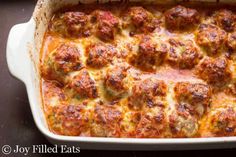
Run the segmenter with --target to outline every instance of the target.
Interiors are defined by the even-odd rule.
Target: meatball
[[[164,13],[165,18],[165,22],[168,29],[175,30],[179,30],[191,28],[196,25],[200,22],[200,17],[198,12],[196,11],[198,10],[183,7],[179,5],[175,7],[168,10]]]
[[[143,111],[141,118],[136,128],[136,137],[141,138],[162,138],[166,136],[165,133],[166,133],[167,125],[166,115],[163,107],[155,106],[157,107],[149,108]]]
[[[180,40],[182,41],[175,39],[169,39],[170,49],[167,57],[167,61],[172,65],[182,69],[191,69],[196,65],[197,65],[199,61],[202,57],[202,55],[191,40]]]
[[[236,17],[232,11],[224,9],[225,10],[222,10],[216,11],[214,15],[213,15],[214,17],[214,21],[215,19],[216,24],[226,31],[229,32],[231,32],[235,30],[236,26]]]
[[[137,55],[134,55],[132,59],[134,60],[136,66],[142,69],[142,70],[149,71],[155,70],[158,65],[162,64],[164,60],[168,50],[167,49],[167,45],[161,41],[155,42],[155,40],[148,36],[145,36],[141,41],[139,44],[139,47]]]
[[[169,126],[173,137],[181,138],[186,137],[194,137],[197,135],[199,126],[198,125],[198,119],[194,116],[191,113],[191,108],[189,108],[184,104],[176,104],[176,110],[172,113],[170,114],[169,119]]]
[[[133,7],[129,9],[131,17],[131,19],[133,23],[136,27],[142,26],[148,18],[148,11],[146,10],[142,7]]]
[[[152,32],[159,26],[160,22],[158,19],[153,16],[153,14],[152,14],[142,7],[136,7],[136,6],[128,9],[128,12],[124,18],[124,27],[130,26],[134,28],[133,32],[129,32],[132,34],[133,33],[148,33]]]
[[[101,68],[105,66],[112,61],[113,58],[116,54],[116,49],[112,45],[100,44],[92,44],[94,45],[89,45],[86,49],[86,53],[87,57],[86,64],[91,67],[94,68]]]
[[[93,121],[91,125],[91,134],[92,136],[105,137],[119,137],[120,135],[120,122],[122,119],[122,115],[121,111],[114,106],[105,106],[107,105],[100,106],[102,105],[97,105],[96,107],[95,105]]]
[[[107,73],[104,79],[104,82],[106,89],[109,93],[110,94],[114,96],[120,96],[120,95],[125,93],[128,89],[128,81],[129,81],[127,77],[127,71],[129,67],[125,65],[117,65],[117,66],[110,68],[107,71]]]
[[[78,49],[74,46],[73,46],[62,44],[56,51],[54,55],[53,53],[54,61],[54,65],[55,71],[65,73],[67,73],[71,71],[75,71],[81,69],[82,65],[80,58],[80,53]]]
[[[141,111],[137,111],[131,110],[124,108],[123,109],[123,119],[122,119],[120,127],[121,127],[121,137],[136,137],[137,133],[136,134],[137,126],[139,124],[141,117]]]
[[[217,109],[212,111],[207,115],[206,122],[202,124],[203,131],[202,136],[218,136],[216,137],[225,136],[235,136],[236,134],[236,109],[232,107],[235,105],[230,105],[223,108],[217,108]]]
[[[227,44],[229,48],[236,52],[236,31],[234,32],[229,34],[228,37]]]
[[[180,82],[176,84],[174,88],[175,93],[175,97],[178,103],[179,103],[188,107],[191,114],[196,114],[200,117],[203,115],[206,109],[209,105],[211,101],[211,94],[212,96],[211,88],[207,85],[200,83],[192,83],[184,82]]]
[[[90,28],[88,25],[88,17],[85,13],[81,12],[66,12],[58,16],[54,16],[49,26],[50,31],[59,33],[60,34],[66,37],[85,37],[90,35]]]
[[[88,17],[85,13],[81,12],[66,12],[63,17],[64,20],[66,24],[68,33],[69,34],[73,36],[88,36],[89,34],[89,28],[85,26],[88,22]]]
[[[76,94],[73,94],[79,98],[95,98],[99,95],[98,94],[95,81],[91,78],[90,74],[88,73],[86,69],[82,69],[82,70],[77,73],[77,74],[72,77],[69,84],[69,88],[73,89],[74,93]]]
[[[198,45],[202,47],[206,51],[208,55],[214,55],[220,52],[225,43],[227,39],[227,33],[223,30],[216,26],[212,24],[201,24],[198,29],[197,32],[196,37],[196,41]]]
[[[148,78],[146,79],[141,81],[134,85],[132,89],[132,94],[129,98],[129,105],[131,108],[138,109],[142,109],[143,106],[147,106],[151,107],[156,106],[164,106],[164,104],[163,102],[165,99],[166,94],[167,90],[167,86],[164,81],[158,80],[154,78]]]
[[[75,136],[79,136],[83,133],[89,131],[89,117],[90,112],[87,112],[85,107],[83,104],[73,105],[69,104],[71,105],[61,105],[53,107],[51,113],[47,116],[50,128],[52,131],[58,134],[64,135]]]
[[[43,84],[42,91],[42,92],[44,100],[44,106],[46,111],[46,108],[52,106],[56,106],[62,103],[66,100],[67,100],[67,97],[64,91],[60,85],[53,81],[43,81],[42,86]]]
[[[114,40],[115,34],[118,32],[119,28],[119,19],[115,16],[109,11],[96,10],[90,15],[92,15],[91,19],[92,25],[93,23],[95,24],[95,28],[97,37],[104,41],[107,41]]]
[[[47,68],[43,70],[43,75],[47,77],[48,79],[52,79],[61,80],[63,76],[67,74],[70,72],[80,70],[83,66],[82,62],[80,58],[81,56],[79,51],[76,46],[72,45],[65,44],[61,44],[56,50],[49,54],[49,57],[45,59],[44,67],[46,67]]]
[[[198,67],[196,72],[199,77],[208,83],[216,86],[220,86],[224,85],[231,79],[232,75],[230,71],[229,66],[227,59],[223,58],[214,58],[216,59],[211,58],[207,58],[203,60],[203,61]]]

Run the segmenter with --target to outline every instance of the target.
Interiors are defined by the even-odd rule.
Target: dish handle
[[[28,45],[30,41],[34,41],[32,39],[33,33],[33,29],[32,31],[30,27],[31,19],[29,22],[15,25],[12,27],[9,33],[7,44],[6,53],[8,67],[11,74],[25,83],[26,83],[30,74],[29,73],[29,63],[30,59],[28,58],[30,57],[28,51],[30,50],[29,49]]]

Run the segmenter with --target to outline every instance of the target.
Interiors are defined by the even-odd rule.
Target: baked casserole
[[[112,2],[105,4],[95,4],[91,5],[81,4],[77,6],[67,7],[56,12],[51,19],[44,37],[43,45],[41,49],[41,86],[43,98],[44,110],[49,128],[53,133],[62,135],[75,136],[108,137],[145,138],[182,138],[207,137],[236,136],[236,67],[235,63],[236,57],[236,19],[235,8],[221,6],[208,8],[208,7],[176,5],[153,5],[141,3],[124,3]]]

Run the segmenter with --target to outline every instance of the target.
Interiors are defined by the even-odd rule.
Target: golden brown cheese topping
[[[80,5],[62,10],[55,13],[50,22],[44,37],[44,41],[41,51],[41,84],[44,109],[49,129],[56,134],[72,136],[115,137],[156,138],[180,138],[226,136],[236,136],[236,66],[235,62],[236,56],[236,17],[235,10],[229,6],[218,8],[211,5],[212,9],[195,6],[189,7],[179,5],[175,6],[149,5],[137,3],[123,4],[111,3],[107,4]]]

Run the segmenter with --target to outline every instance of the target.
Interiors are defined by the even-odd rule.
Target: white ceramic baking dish
[[[54,11],[68,4],[78,4],[78,0],[39,0],[32,17],[29,22],[13,26],[9,34],[7,45],[7,61],[9,69],[12,75],[21,80],[26,86],[30,104],[34,120],[38,128],[47,138],[52,144],[63,144],[79,146],[82,149],[97,149],[140,150],[159,150],[194,149],[226,148],[236,147],[236,137],[203,138],[190,138],[168,139],[145,139],[123,138],[109,138],[87,137],[77,137],[56,135],[49,131],[47,126],[42,108],[42,105],[40,89],[39,56],[43,36],[49,20]],[[163,1],[151,0],[157,3],[171,3],[178,0],[167,0]],[[91,3],[97,0],[80,0],[81,3]],[[226,0],[227,3],[231,3],[235,0]],[[99,1],[103,3],[110,0],[101,0]],[[209,2],[215,2],[215,0],[206,0]]]

